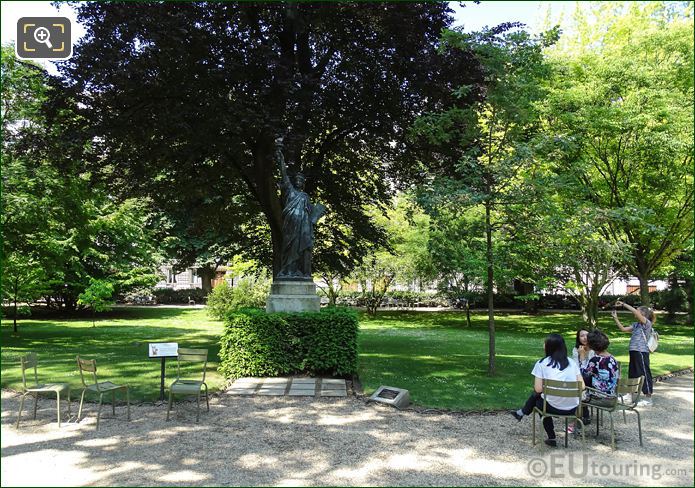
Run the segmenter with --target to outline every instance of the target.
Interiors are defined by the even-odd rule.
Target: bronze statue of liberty
[[[284,280],[312,280],[311,271],[311,260],[313,244],[313,229],[316,223],[325,211],[325,207],[320,204],[312,205],[308,196],[304,191],[306,179],[302,173],[297,173],[294,177],[294,184],[290,180],[282,151],[283,147],[282,138],[278,137],[275,142],[276,146],[276,159],[282,175],[282,180],[280,185],[283,208],[281,267],[275,279]]]

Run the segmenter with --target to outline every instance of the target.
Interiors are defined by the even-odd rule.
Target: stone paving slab
[[[287,384],[288,380],[288,378],[266,378],[262,381],[264,385]]]
[[[313,389],[309,390],[301,389],[292,389],[288,392],[288,396],[315,396],[315,390]]]
[[[346,397],[347,395],[345,390],[322,390],[320,394],[320,396],[325,397]]]
[[[306,384],[311,385],[315,385],[316,383],[316,379],[314,378],[293,378],[292,380],[292,384],[295,385]]]
[[[257,395],[266,396],[282,396],[286,393],[284,389],[261,389],[256,392]]]
[[[314,397],[318,391],[320,397],[347,397],[347,392],[346,381],[342,379],[327,378],[323,379],[319,378],[302,377],[298,378],[262,378],[247,377],[243,378],[237,378],[224,394],[231,395],[290,396],[305,396]]]
[[[345,385],[345,380],[343,379],[322,379],[322,385]]]
[[[256,390],[256,388],[231,388],[225,393],[232,395],[251,395],[255,394]]]

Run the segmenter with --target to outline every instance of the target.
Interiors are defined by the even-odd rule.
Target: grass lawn
[[[82,388],[75,360],[77,354],[88,359],[97,358],[98,378],[131,386],[131,399],[151,401],[159,398],[161,363],[160,359],[148,359],[148,342],[178,342],[180,346],[207,348],[209,352],[206,382],[212,391],[219,389],[223,383],[223,379],[217,371],[220,335],[223,327],[221,322],[211,320],[205,309],[135,307],[119,308],[98,317],[94,328],[90,319],[38,320],[18,320],[19,336],[12,336],[12,320],[4,320],[1,328],[2,350],[2,386],[17,389],[21,388],[21,374],[18,361],[18,354],[26,351],[36,351],[39,358],[39,381],[69,383],[73,389]],[[176,376],[176,361],[170,359],[166,361],[167,386]]]
[[[563,333],[570,344],[581,321],[578,314],[557,314],[541,316],[501,315],[497,316],[497,377],[487,378],[487,326],[485,314],[472,314],[472,328],[466,327],[465,314],[458,312],[413,312],[385,311],[372,318],[362,314],[359,342],[359,375],[366,393],[370,393],[381,384],[409,389],[414,403],[423,406],[468,410],[510,408],[525,400],[531,388],[530,369],[542,354],[543,338],[551,331]],[[147,342],[177,342],[182,346],[209,348],[207,382],[212,392],[222,387],[223,379],[217,372],[221,323],[210,319],[205,309],[150,307],[115,308],[99,318],[94,329],[89,319],[28,319],[19,321],[19,336],[12,335],[12,321],[4,321],[0,331],[2,343],[2,386],[17,389],[22,386],[17,355],[31,349],[39,354],[39,374],[42,381],[69,382],[74,389],[81,387],[74,356],[97,358],[100,378],[131,385],[132,399],[149,401],[156,400],[159,394],[160,361],[148,359]],[[683,326],[671,327],[656,323],[661,336],[659,351],[652,356],[652,371],[656,375],[693,366],[693,328]],[[626,369],[629,335],[619,333],[607,315],[602,322],[612,341],[611,350]],[[167,362],[167,385],[175,375],[175,360]]]
[[[488,346],[487,313],[477,313],[471,315],[471,328],[467,327],[464,312],[413,312],[385,311],[372,318],[362,317],[359,344],[359,376],[366,393],[372,393],[380,384],[409,389],[413,403],[423,406],[461,410],[476,410],[520,407],[532,389],[531,370],[535,361],[543,357],[543,339],[549,332],[557,332],[564,335],[570,349],[574,343],[574,334],[581,321],[579,314],[559,314],[532,316],[501,314],[496,316],[496,354],[497,375],[491,378],[486,375]],[[652,374],[657,375],[693,366],[693,328],[685,326],[666,326],[657,322],[656,328],[660,334],[659,350],[651,356]],[[608,314],[601,316],[599,326],[605,330],[611,341],[610,349],[627,373],[629,334],[619,332]],[[626,314],[621,316],[624,324],[630,323],[630,315]]]

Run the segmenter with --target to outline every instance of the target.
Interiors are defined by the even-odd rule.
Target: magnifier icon
[[[50,49],[52,49],[52,45],[50,41],[50,32],[47,28],[43,27],[38,27],[34,32],[34,39],[39,43],[44,43]]]

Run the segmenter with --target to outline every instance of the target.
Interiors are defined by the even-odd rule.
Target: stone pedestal
[[[320,309],[320,299],[316,293],[316,285],[311,281],[300,281],[284,280],[282,281],[274,281],[271,286],[271,292],[267,300],[266,309],[266,313],[279,312],[318,312]]]

